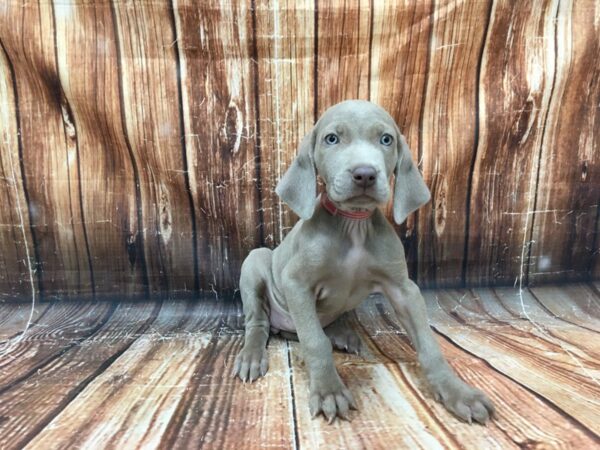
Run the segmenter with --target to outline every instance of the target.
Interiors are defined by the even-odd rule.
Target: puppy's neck
[[[334,202],[328,197],[326,192],[323,192],[320,199],[322,207],[330,214],[334,216],[337,216],[352,220],[360,221],[362,220],[369,219],[372,215],[375,209],[355,208],[350,209],[344,208],[338,203]]]
[[[376,207],[372,209],[360,209],[352,210],[342,209],[339,205],[328,198],[326,193],[322,192],[320,201],[321,207],[330,215],[336,218],[339,222],[340,229],[352,242],[352,246],[363,246],[367,237],[368,231],[372,224],[372,216],[375,211]]]

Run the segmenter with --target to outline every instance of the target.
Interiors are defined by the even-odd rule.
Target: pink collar
[[[373,211],[347,211],[337,208],[333,202],[332,202],[324,191],[321,195],[321,204],[331,215],[335,216],[339,216],[351,219],[357,220],[366,219],[372,216]]]

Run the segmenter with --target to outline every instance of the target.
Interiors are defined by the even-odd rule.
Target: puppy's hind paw
[[[244,382],[248,381],[252,382],[262,376],[266,375],[268,368],[268,356],[266,348],[247,348],[245,345],[244,347],[237,356],[233,368],[232,377],[238,376]]]
[[[360,337],[352,329],[346,328],[335,327],[330,329],[326,328],[324,330],[334,347],[339,350],[354,354],[360,354],[362,345]]]

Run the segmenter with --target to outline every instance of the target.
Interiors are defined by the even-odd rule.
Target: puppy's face
[[[395,223],[402,223],[410,213],[429,201],[430,193],[413,161],[406,140],[389,114],[377,105],[363,100],[349,100],[338,104],[327,110],[310,133],[302,140],[298,154],[278,184],[275,192],[303,219],[308,221],[313,215],[317,201],[317,174],[324,180],[329,197],[344,209],[370,209],[387,202],[390,195],[390,176],[395,175],[393,210]]]
[[[331,108],[321,117],[314,132],[314,160],[317,172],[325,183],[328,196],[343,207],[351,209],[370,209],[389,200],[390,193],[390,179],[398,159],[398,141],[400,137],[397,126],[389,114],[379,107],[369,102],[354,101],[342,103]]]

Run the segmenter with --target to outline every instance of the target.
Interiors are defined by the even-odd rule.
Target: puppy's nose
[[[352,171],[352,175],[354,183],[361,187],[366,188],[371,186],[375,183],[376,179],[376,172],[375,168],[368,166],[359,166]]]

